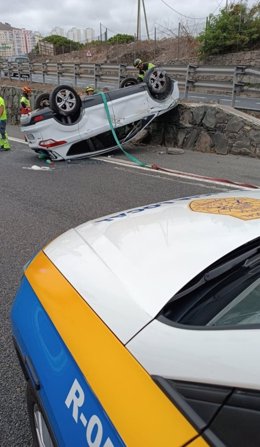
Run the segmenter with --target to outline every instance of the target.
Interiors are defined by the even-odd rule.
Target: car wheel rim
[[[49,104],[49,100],[45,99],[46,100],[42,100],[40,104],[41,109],[42,108],[47,107],[49,107],[50,103]]]
[[[56,103],[58,108],[63,111],[68,112],[72,111],[75,107],[76,103],[76,99],[74,94],[70,91],[65,89],[57,93],[56,98]]]
[[[40,447],[54,447],[49,431],[42,414],[40,410],[39,410],[37,406],[35,406],[34,412],[34,416],[35,426],[37,437],[38,443]]]
[[[154,93],[159,93],[164,91],[166,86],[167,82],[166,72],[161,70],[156,70],[152,72],[152,73],[149,80],[149,84],[151,89]]]

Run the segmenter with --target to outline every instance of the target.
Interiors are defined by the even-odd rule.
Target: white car
[[[29,415],[44,424],[51,439],[58,439],[58,445],[81,445],[80,438],[87,416],[80,421],[80,408],[86,395],[87,408],[92,408],[83,383],[88,383],[123,442],[115,441],[85,445],[148,446],[174,446],[193,445],[185,430],[186,441],[177,437],[184,428],[175,421],[173,416],[169,419],[168,407],[163,410],[159,403],[161,397],[135,379],[145,373],[151,385],[155,383],[170,402],[180,410],[203,437],[206,444],[197,442],[195,446],[259,447],[260,432],[260,189],[204,196],[190,197],[147,205],[114,214],[88,222],[63,234],[43,249],[25,270],[25,275],[12,310],[13,333],[18,352],[29,382]],[[158,413],[154,420],[150,413],[154,410]],[[77,439],[78,443],[70,444],[69,439]],[[94,410],[101,419],[102,411]],[[180,396],[186,400],[185,406]]]
[[[55,88],[50,95],[49,100],[50,107],[46,107],[21,116],[21,129],[31,149],[40,154],[44,154],[52,160],[62,160],[88,157],[103,154],[117,148],[118,144],[113,134],[115,131],[120,144],[128,142],[157,117],[176,106],[179,98],[178,84],[170,78],[165,71],[158,69],[153,69],[146,75],[145,82],[100,94],[93,95],[82,100],[73,88],[66,85],[62,85]],[[41,95],[43,102],[49,99]]]

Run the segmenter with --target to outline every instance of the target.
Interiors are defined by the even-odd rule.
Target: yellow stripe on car
[[[149,375],[117,338],[50,261],[44,253],[40,252],[27,268],[25,274],[38,298],[63,340],[81,371],[123,440],[128,447],[179,447],[199,435],[197,432],[181,413],[158,387]],[[196,447],[204,447],[208,445],[202,438],[197,440]]]

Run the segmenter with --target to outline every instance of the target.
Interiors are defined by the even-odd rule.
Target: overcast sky
[[[58,25],[66,31],[72,27],[83,28],[93,28],[97,37],[101,29],[103,33],[107,27],[109,37],[118,33],[135,35],[137,30],[137,18],[138,0],[45,0],[41,1],[33,0],[12,0],[6,1],[2,0],[0,21],[9,23],[13,27],[29,29],[33,31],[39,31],[44,35],[49,35],[51,30]],[[179,21],[191,32],[200,28],[210,13],[217,13],[220,9],[225,7],[226,3],[231,3],[231,0],[143,0],[145,7],[150,37],[153,37],[155,28],[158,37],[169,37],[177,30]],[[144,39],[147,35],[142,4],[141,0],[141,33]],[[248,0],[248,6],[255,4],[257,0]]]

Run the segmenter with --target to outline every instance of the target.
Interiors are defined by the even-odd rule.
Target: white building
[[[82,43],[91,42],[93,39],[94,41],[94,30],[91,28],[81,29],[74,27],[67,31],[67,38],[73,41]]]
[[[65,37],[65,32],[63,28],[57,26],[51,30],[50,35],[58,35],[64,37]]]
[[[82,42],[82,30],[78,28],[74,27],[69,30],[68,30],[67,34],[67,38],[73,41],[78,42]]]
[[[90,28],[87,28],[83,30],[84,36],[84,43],[86,42],[90,42],[94,40],[95,36],[95,34],[94,29]]]

